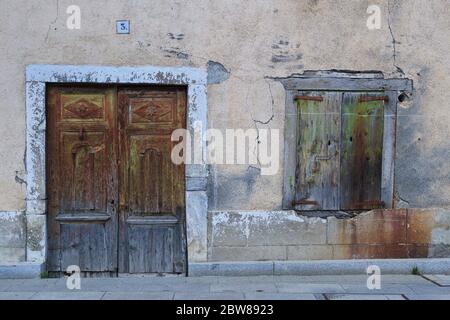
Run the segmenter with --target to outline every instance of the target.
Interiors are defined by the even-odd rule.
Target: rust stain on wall
[[[399,258],[424,258],[428,257],[429,247],[432,243],[432,236],[434,216],[432,210],[404,209],[383,210],[379,209],[367,212],[355,218],[344,220],[335,220],[330,232],[328,241],[334,244],[334,259],[376,259]]]

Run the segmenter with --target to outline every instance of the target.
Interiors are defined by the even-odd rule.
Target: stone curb
[[[0,279],[27,279],[40,278],[41,273],[43,270],[43,263],[29,263],[25,262],[23,263],[14,264],[8,265],[0,265]]]
[[[221,262],[189,263],[188,276],[246,276],[279,275],[301,275],[305,276],[324,275],[367,275],[367,267],[373,265],[379,267],[382,274],[412,274],[414,267],[422,274],[450,274],[450,259],[388,259],[386,260],[334,260],[312,261],[275,261],[253,262]],[[24,279],[39,278],[43,268],[43,264],[37,263],[21,263],[12,265],[0,265],[0,279]]]
[[[277,261],[255,262],[221,262],[189,263],[188,276],[249,276],[272,275],[300,275],[304,276],[325,275],[367,275],[367,267],[372,265],[380,267],[381,274],[412,274],[415,267],[421,274],[450,274],[450,259],[401,259],[369,260],[366,259],[362,260],[333,260],[311,261]]]

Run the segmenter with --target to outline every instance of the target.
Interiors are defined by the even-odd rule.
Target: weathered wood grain
[[[341,209],[346,210],[359,209],[371,209],[383,207],[381,200],[381,180],[383,149],[384,105],[385,101],[367,99],[367,97],[372,97],[383,96],[384,93],[349,93],[344,93],[342,106],[341,135],[341,156],[340,193]]]
[[[130,87],[119,89],[118,95],[119,105],[120,174],[121,178],[120,186],[119,273],[181,273],[186,271],[185,250],[185,201],[184,196],[185,188],[184,165],[174,165],[171,160],[171,152],[174,142],[170,140],[173,129],[186,127],[186,94],[184,88],[169,87],[147,88]]]
[[[340,160],[339,156],[340,142],[340,108],[342,93],[338,92],[303,92],[303,96],[323,97],[323,101],[305,100],[298,100],[298,128],[297,155],[296,189],[295,208],[298,210],[339,210],[339,170]]]
[[[114,87],[100,87],[91,88],[83,86],[50,86],[47,95],[47,120],[48,125],[47,144],[47,190],[49,190],[48,225],[49,248],[47,269],[51,272],[64,272],[68,265],[78,265],[83,272],[115,272],[117,265],[117,217],[114,203],[117,203],[117,171],[115,167],[117,139],[116,134],[116,91]]]

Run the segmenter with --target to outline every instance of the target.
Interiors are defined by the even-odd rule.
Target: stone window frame
[[[286,90],[285,111],[284,159],[283,188],[282,208],[286,210],[294,210],[293,201],[295,197],[295,189],[292,185],[292,176],[291,172],[295,172],[297,164],[296,152],[298,132],[297,115],[298,109],[294,100],[299,91],[354,91],[384,91],[389,100],[384,107],[384,120],[381,185],[381,199],[384,203],[386,209],[394,208],[394,175],[396,140],[397,110],[400,94],[412,95],[413,89],[413,81],[406,78],[399,78],[385,79],[383,73],[375,71],[359,72],[330,70],[332,71],[305,71],[304,73],[285,78],[278,78]]]
[[[46,85],[51,83],[116,84],[169,85],[181,85],[187,87],[187,110],[186,127],[193,135],[195,131],[194,124],[200,121],[202,128],[207,128],[207,72],[203,69],[187,67],[161,67],[157,66],[125,67],[78,65],[56,65],[35,64],[26,66],[26,80],[25,84],[26,98],[26,155],[25,159],[27,188],[26,193],[26,226],[27,230],[26,253],[26,262],[45,263],[46,259],[47,239],[47,214],[46,169]],[[202,262],[207,260],[207,216],[208,206],[206,189],[207,185],[207,168],[204,155],[199,164],[185,164],[186,200],[186,225],[188,262]],[[194,141],[201,144],[203,155],[206,149],[206,141],[204,137],[199,141]]]

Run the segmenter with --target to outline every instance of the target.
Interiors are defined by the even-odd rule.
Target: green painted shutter
[[[381,181],[384,113],[384,93],[361,93],[349,92],[344,94],[343,98],[341,112],[341,138],[340,207],[344,210],[358,210],[379,208],[383,206],[381,202]]]
[[[342,92],[302,92],[297,100],[298,110],[298,131],[296,181],[296,194],[294,204],[295,210],[339,210],[339,174],[340,124],[340,107],[342,96]]]

